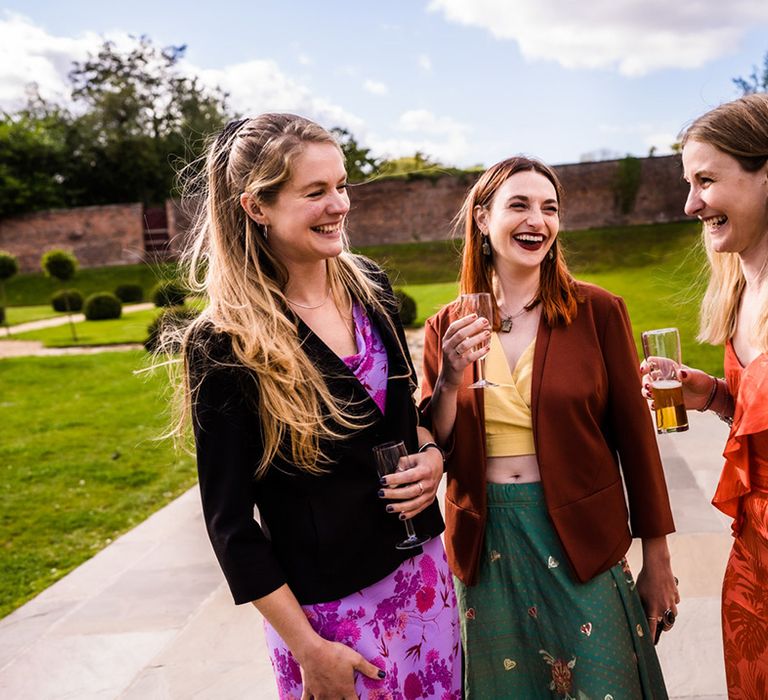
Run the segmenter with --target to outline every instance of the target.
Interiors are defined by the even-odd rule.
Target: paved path
[[[67,317],[58,316],[53,318],[44,319],[10,326],[0,338],[0,358],[8,357],[35,356],[53,356],[83,354],[93,354],[103,352],[115,352],[142,348],[142,344],[128,344],[97,346],[79,346],[60,348],[45,348],[41,341],[21,340],[11,339],[15,335],[34,330],[65,325],[70,321]],[[155,305],[151,303],[142,303],[123,306],[123,313],[130,313],[150,309]],[[72,314],[72,320],[76,323],[84,322],[85,318],[84,314]],[[8,331],[12,334],[9,338]]]
[[[266,656],[260,616],[252,606],[233,606],[205,533],[195,487],[0,622],[0,697],[16,700],[182,700],[277,699],[275,685]],[[669,540],[683,600],[674,632],[664,634],[658,649],[672,699],[725,700],[725,690],[719,626],[719,590],[731,540],[728,522],[708,504],[721,467],[720,454],[727,430],[712,414],[693,414],[691,432],[659,437],[678,530]],[[639,550],[635,545],[629,555],[634,571],[639,571]]]

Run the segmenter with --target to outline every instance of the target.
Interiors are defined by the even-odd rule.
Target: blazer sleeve
[[[419,407],[423,425],[431,430],[432,426],[431,405],[431,400],[435,384],[439,375],[441,354],[441,339],[437,326],[436,317],[431,317],[426,321],[424,335],[420,403]]]
[[[263,447],[254,399],[244,394],[243,380],[254,381],[243,370],[220,364],[202,368],[194,349],[188,353],[191,384],[193,388],[193,425],[196,447],[199,482],[204,518],[212,545],[236,603],[241,604],[260,598],[274,591],[286,582],[286,578],[272,551],[271,543],[254,517],[254,472]]]
[[[641,381],[638,358],[629,317],[624,301],[618,297],[612,297],[612,304],[603,329],[603,355],[608,378],[607,428],[618,453],[625,482],[630,514],[630,524],[633,536],[641,538],[663,536],[675,530],[664,473],[652,422],[647,404],[640,391]]]

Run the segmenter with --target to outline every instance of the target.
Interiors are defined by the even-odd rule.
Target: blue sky
[[[158,44],[187,44],[186,69],[230,91],[232,107],[243,114],[280,110],[302,113],[328,127],[344,126],[378,155],[393,157],[420,150],[450,165],[490,164],[513,153],[528,153],[555,164],[609,156],[646,155],[651,146],[667,153],[681,127],[707,109],[738,96],[731,78],[749,73],[768,51],[768,0],[757,0],[401,0],[374,2],[219,0],[205,3],[133,0],[125,3],[0,0],[0,108],[12,109],[22,104],[25,83],[35,79],[47,95],[62,94],[68,65],[96,48],[104,36],[118,41],[127,34],[147,34]]]

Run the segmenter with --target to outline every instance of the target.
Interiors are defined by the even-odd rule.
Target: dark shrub
[[[124,303],[134,303],[143,301],[144,297],[144,292],[142,287],[137,284],[121,284],[115,290],[115,295]]]
[[[5,324],[6,314],[5,308],[1,306],[0,307],[0,324]]]
[[[176,281],[171,280],[158,283],[154,288],[152,292],[152,300],[156,307],[170,307],[183,305],[186,297],[187,291],[183,285]]]
[[[181,331],[201,313],[198,309],[180,307],[165,308],[147,327],[148,336],[144,343],[145,349],[150,352],[154,352],[162,347],[164,351],[172,353],[179,352]]]
[[[41,259],[41,266],[46,275],[57,279],[61,281],[66,281],[72,278],[75,274],[77,270],[77,259],[72,253],[62,250],[52,250],[45,253]]]
[[[91,295],[85,300],[84,311],[86,319],[91,320],[96,320],[115,319],[120,317],[122,312],[122,303],[114,294],[107,292],[99,292]]]
[[[16,257],[9,253],[4,251],[0,251],[0,282],[7,280],[18,272],[18,263]]]
[[[51,297],[51,301],[53,309],[58,312],[78,312],[82,310],[84,302],[83,296],[81,292],[75,289],[65,289],[57,292]]]
[[[417,315],[417,308],[415,300],[401,289],[396,289],[394,291],[398,304],[400,320],[403,326],[410,326],[415,322]]]

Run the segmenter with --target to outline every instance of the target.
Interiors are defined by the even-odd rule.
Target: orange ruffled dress
[[[735,519],[732,526],[735,540],[725,573],[722,596],[722,622],[726,675],[730,699],[756,700],[768,698],[768,354],[762,353],[745,368],[741,365],[730,342],[726,344],[724,367],[728,388],[735,401],[734,421],[724,452],[725,464],[712,504]]]

